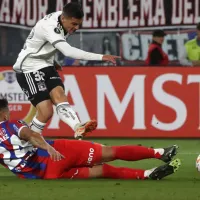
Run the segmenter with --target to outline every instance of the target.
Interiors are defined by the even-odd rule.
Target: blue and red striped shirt
[[[22,178],[41,178],[44,174],[49,156],[48,152],[44,150],[36,148],[29,142],[25,141],[20,138],[20,131],[25,127],[29,127],[23,121],[19,120],[16,120],[12,121],[6,121],[0,122],[0,164],[7,168],[11,171],[18,176]],[[53,144],[53,141],[46,141],[50,144]]]

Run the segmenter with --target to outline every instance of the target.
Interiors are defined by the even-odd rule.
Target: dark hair
[[[200,30],[200,21],[197,25],[197,30]]]
[[[162,30],[156,30],[154,31],[153,32],[153,37],[162,37],[166,36],[166,33]]]
[[[0,99],[0,111],[4,110],[2,109],[7,109],[8,107],[8,103],[7,99]]]
[[[73,17],[77,19],[82,19],[84,15],[81,4],[74,2],[73,2],[66,4],[63,8],[63,15],[66,17]]]

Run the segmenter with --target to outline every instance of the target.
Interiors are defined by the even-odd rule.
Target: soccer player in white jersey
[[[72,47],[66,42],[66,38],[77,30],[78,30],[82,23],[84,14],[80,4],[76,3],[69,3],[64,6],[63,11],[55,12],[46,16],[37,23],[32,30],[25,43],[24,47],[19,54],[18,58],[13,67],[17,74],[17,80],[23,91],[28,97],[32,104],[37,109],[37,113],[32,122],[31,129],[39,133],[41,133],[47,122],[53,116],[53,111],[52,102],[56,107],[57,112],[61,120],[70,126],[75,132],[75,136],[76,138],[84,136],[86,133],[96,129],[97,124],[96,120],[91,120],[85,123],[80,122],[76,114],[68,102],[67,98],[64,91],[64,86],[62,81],[54,66],[54,56],[57,50],[61,52],[66,56],[76,59],[91,60],[96,60],[109,61],[116,65],[116,60],[119,56],[103,55],[88,52]]]
[[[125,179],[152,179],[154,180],[161,179],[176,172],[181,164],[179,159],[171,160],[177,154],[177,147],[176,145],[166,148],[155,149],[142,146],[129,145],[117,146],[106,146],[96,143],[88,141],[70,140],[62,139],[51,141],[46,141],[40,134],[33,131],[21,120],[10,120],[10,115],[7,99],[0,99],[0,164],[7,168],[16,175],[21,178],[36,179],[65,179],[72,178],[77,179],[100,178]],[[136,169],[124,167],[116,167],[105,163],[107,162],[117,160],[135,161],[150,158],[159,159],[165,162],[165,164],[159,167],[150,170]]]

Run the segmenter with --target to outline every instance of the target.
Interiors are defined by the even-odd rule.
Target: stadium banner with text
[[[158,68],[160,67],[115,67],[117,68],[101,67],[66,67],[60,74],[64,83],[66,94],[71,104],[82,122],[92,119],[97,119],[98,123],[97,130],[89,134],[92,137],[145,137],[149,138],[154,137],[167,137],[171,138],[176,137],[184,138],[189,137],[200,137],[200,68],[174,67]],[[11,115],[13,119],[23,118],[30,122],[35,113],[33,109],[17,83],[16,76],[12,68],[0,67],[0,98],[5,97],[9,100],[10,104]],[[55,137],[62,136],[73,136],[73,132],[67,125],[60,121],[56,111],[43,132],[45,136]]]
[[[103,29],[101,30],[114,29],[135,28],[144,29],[162,27],[169,27],[173,28],[182,27],[188,28],[189,26],[197,24],[200,20],[200,0],[194,0],[190,1],[186,0],[139,0],[141,1],[127,0],[80,0],[85,14],[82,26],[83,30],[92,31],[96,29]],[[30,1],[22,0],[0,0],[0,24],[5,26],[30,28],[34,26],[36,22],[45,16],[45,15],[62,9],[65,3],[71,2],[71,0],[28,0]]]
[[[123,60],[129,62],[131,66],[133,64],[132,63],[144,61],[147,57],[148,50],[149,46],[152,41],[152,31],[134,31],[130,32],[126,31],[127,32],[121,32],[120,35],[119,39],[121,56]],[[162,46],[164,51],[166,52],[169,57],[170,62],[171,61],[170,65],[172,65],[178,62],[183,53],[184,48],[183,48],[186,41],[190,40],[195,38],[196,34],[196,30],[192,29],[188,30],[165,31],[166,34],[165,39]]]

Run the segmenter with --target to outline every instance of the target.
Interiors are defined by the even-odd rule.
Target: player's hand
[[[52,160],[56,161],[60,161],[61,159],[66,158],[64,156],[57,151],[51,146],[49,145],[48,149],[47,150],[47,151],[49,154]]]
[[[108,61],[114,64],[115,66],[116,64],[116,59],[120,59],[121,57],[120,56],[108,55],[103,55],[102,61],[103,60],[104,61]]]
[[[57,71],[62,71],[62,67],[58,62],[54,61],[54,65]]]

